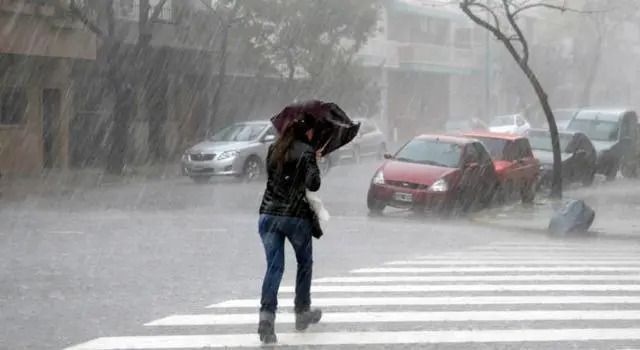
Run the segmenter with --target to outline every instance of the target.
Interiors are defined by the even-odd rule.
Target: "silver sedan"
[[[206,183],[212,176],[234,176],[244,178],[250,181],[258,178],[263,174],[265,162],[269,145],[276,139],[276,132],[269,121],[253,121],[236,123],[222,129],[208,139],[193,146],[184,152],[181,162],[183,174],[192,178],[195,182]]]

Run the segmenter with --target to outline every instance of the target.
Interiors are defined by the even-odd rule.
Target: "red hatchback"
[[[401,208],[410,208],[417,211],[432,210],[446,213],[459,206],[463,211],[467,211],[475,204],[486,206],[490,203],[498,183],[493,163],[487,151],[479,141],[460,137],[429,135],[415,137],[393,156],[386,156],[387,160],[375,173],[368,192],[367,202],[369,210],[374,213],[381,213],[386,206]]]
[[[527,138],[522,136],[502,133],[484,132],[480,131],[465,133],[464,136],[475,139],[483,143],[485,147],[489,152],[494,161],[495,169],[501,186],[500,197],[504,200],[517,196],[521,198],[523,202],[532,202],[535,197],[535,192],[539,175],[540,167],[538,160],[534,156],[530,144]]]

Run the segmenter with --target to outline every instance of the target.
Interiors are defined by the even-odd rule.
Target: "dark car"
[[[521,198],[522,202],[532,202],[535,197],[536,186],[539,174],[539,163],[535,158],[528,140],[523,136],[512,134],[485,132],[470,132],[463,135],[481,141],[493,159],[494,165],[500,184],[499,198],[503,201],[517,196]]]
[[[484,146],[478,141],[461,137],[430,135],[423,135],[415,138],[402,147],[394,156],[387,156],[387,160],[376,172],[371,182],[366,203],[371,212],[380,213],[387,206],[399,208],[409,208],[419,211],[429,210],[448,213],[457,208],[467,211],[475,204],[483,206],[490,204],[498,183],[493,163]]]
[[[559,134],[562,164],[562,174],[563,182],[568,183],[581,183],[586,186],[592,185],[596,171],[596,151],[592,143],[586,135],[580,132],[572,131],[561,131]],[[527,135],[535,156],[540,163],[540,180],[539,185],[542,187],[548,187],[551,183],[553,167],[553,155],[550,134],[548,130],[540,129],[531,129]]]
[[[614,180],[620,168],[624,169],[624,175],[637,173],[637,160],[635,156],[638,140],[638,119],[635,111],[622,109],[617,110],[583,109],[578,112],[567,126],[567,130],[579,131],[588,136],[597,152],[597,172],[606,176],[607,180]]]

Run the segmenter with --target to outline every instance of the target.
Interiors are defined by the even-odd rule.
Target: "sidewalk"
[[[134,183],[145,181],[171,178],[179,176],[179,166],[175,164],[161,164],[163,165],[144,166],[128,169],[123,176],[118,176],[106,174],[103,169],[92,168],[78,169],[54,169],[38,174],[23,176],[12,176],[6,175],[0,178],[0,198],[10,200],[19,199],[31,196],[44,196],[71,195],[75,192],[89,189]]]
[[[489,209],[475,214],[471,220],[476,223],[504,229],[519,230],[534,233],[547,233],[547,229],[550,219],[556,210],[561,207],[564,202],[571,199],[581,199],[596,211],[595,220],[590,230],[591,234],[599,237],[640,238],[640,181],[620,180],[616,183],[596,185],[590,188],[583,188],[567,191],[561,201],[553,201],[540,194],[534,205],[524,205],[520,203],[515,203],[502,207]]]

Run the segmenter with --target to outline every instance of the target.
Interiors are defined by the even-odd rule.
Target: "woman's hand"
[[[322,150],[319,150],[315,152],[316,158],[316,160],[320,160],[323,156],[322,155]]]

